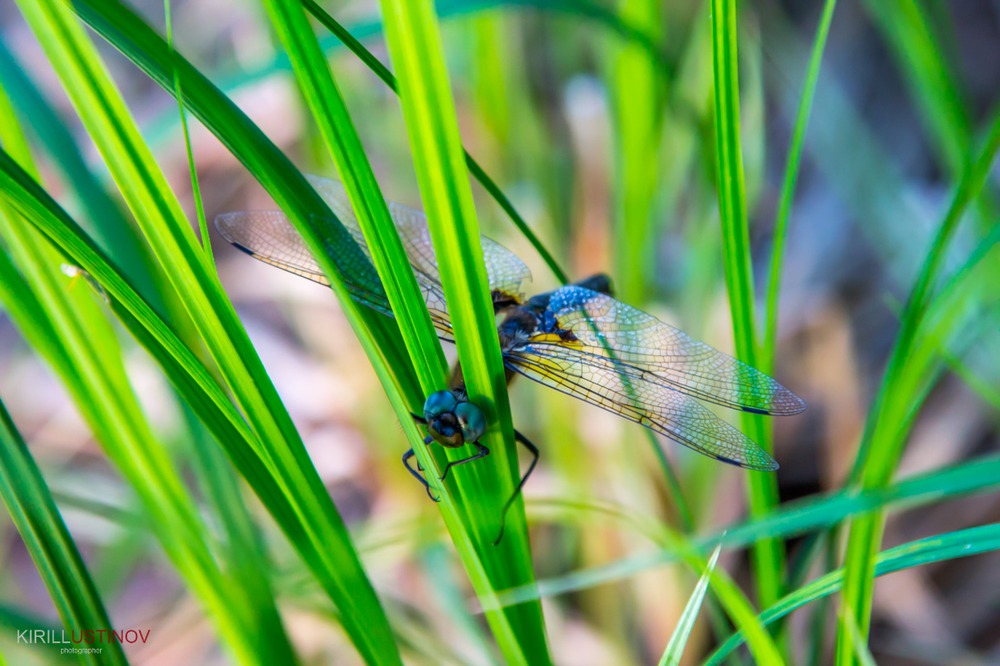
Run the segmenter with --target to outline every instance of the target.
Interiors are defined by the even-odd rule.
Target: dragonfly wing
[[[371,260],[371,256],[343,184],[329,179],[308,175],[308,180],[330,207],[340,225],[317,219],[317,225],[327,237],[324,242],[327,253],[333,260],[352,297],[360,303],[392,317],[388,300]],[[216,227],[225,239],[254,258],[324,285],[329,283],[299,234],[284,214],[279,211],[225,213],[216,218]],[[448,341],[454,338],[425,216],[420,211],[389,202],[389,208],[435,326],[440,336]],[[481,239],[491,290],[498,296],[520,300],[524,284],[530,279],[530,271],[518,257],[486,237]]]
[[[769,376],[742,362],[690,337],[650,315],[606,295],[576,286],[567,286],[552,292],[548,307],[558,328],[571,331],[578,340],[571,345],[574,349],[630,367],[626,372],[646,381],[676,390],[709,402],[754,413],[789,415],[805,410],[805,404],[800,398]],[[537,345],[566,346],[562,340],[540,341]]]
[[[707,456],[748,469],[767,471],[777,470],[778,466],[772,457],[740,431],[723,421],[691,397],[640,378],[632,378],[622,374],[615,363],[605,358],[581,354],[549,355],[547,346],[537,349],[531,343],[506,354],[505,359],[509,368],[533,380],[607,410],[647,427]]]
[[[238,249],[263,262],[326,286],[330,285],[302,238],[281,211],[248,211],[221,214],[215,218],[215,225],[220,234]],[[351,296],[358,302],[392,317],[388,301],[379,279],[364,248],[358,246],[349,233],[335,225],[323,225],[322,232],[327,235],[324,242],[328,255],[332,258]]]
[[[440,306],[444,307],[443,292],[440,285],[440,276],[426,217],[422,211],[398,203],[388,202],[389,209],[408,257],[422,288],[434,288],[441,298]],[[502,246],[488,238],[481,236],[480,240],[484,255],[489,287],[495,294],[521,302],[526,284],[531,278],[530,271],[521,259]],[[315,176],[307,176],[310,182],[344,224],[355,236],[358,243],[365,243],[344,186],[339,182]]]

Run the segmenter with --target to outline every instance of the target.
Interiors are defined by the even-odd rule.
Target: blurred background
[[[731,354],[732,342],[714,178],[711,47],[707,6],[697,2],[442,2],[438,4],[464,145],[492,175],[574,280],[602,270],[613,275],[618,297]],[[809,403],[806,413],[774,420],[780,499],[787,502],[841,488],[849,473],[899,326],[898,317],[954,189],[1000,96],[1000,2],[921,2],[916,25],[900,24],[897,4],[838,2],[826,49],[791,215],[782,281],[775,376]],[[370,575],[409,640],[444,663],[484,663],[486,634],[476,624],[453,631],[454,613],[472,597],[433,506],[398,462],[407,445],[386,397],[330,291],[251,260],[213,237],[221,277],[355,540]],[[10,322],[0,314],[0,381],[7,405],[39,462],[115,616],[162,629],[132,658],[143,664],[224,663],[213,633],[132,511],[132,493],[108,464],[59,384]],[[511,389],[514,423],[542,449],[541,463],[525,490],[537,575],[542,581],[656,549],[658,524],[680,525],[654,453],[640,427],[531,383],[517,380]],[[743,139],[755,282],[763,295],[790,136],[822,2],[743,2],[740,51]],[[1000,556],[990,554],[911,569],[877,580],[870,648],[881,664],[1000,664]],[[256,3],[190,0],[172,2],[176,48],[221,86],[304,171],[336,177]],[[964,309],[958,333],[941,342],[945,359],[941,375],[917,411],[898,477],[914,475],[997,452],[1000,375],[997,294],[987,292]],[[678,565],[632,569],[626,577],[545,599],[546,623],[556,662],[575,666],[655,663],[687,600],[695,576]],[[387,199],[420,206],[399,100],[364,65],[330,39],[333,68]],[[307,663],[356,664],[358,657],[312,591],[309,577],[263,511],[259,513],[278,566],[275,578],[292,638]],[[196,218],[175,101],[106,46],[102,51],[192,220]],[[701,457],[661,438],[660,443],[677,470],[699,534],[714,532],[746,515],[744,472]],[[208,217],[227,211],[276,207],[213,135],[192,123],[194,153]],[[1000,502],[994,492],[893,512],[882,548],[944,532],[1000,520]],[[14,8],[1,6],[5,86],[15,86],[18,66],[36,83],[74,131],[75,118],[37,43]],[[48,618],[52,606],[15,530],[0,526],[4,606]],[[183,417],[157,367],[133,344],[128,372],[155,424],[183,453]],[[553,274],[477,184],[477,210],[484,233],[517,253],[532,269],[538,292],[558,286]],[[997,218],[997,171],[955,238],[945,271],[955,272]],[[829,662],[836,606],[812,606],[792,617],[793,654],[809,664],[806,636],[828,626],[814,663]],[[387,64],[375,2],[326,3],[325,7]],[[927,88],[919,36],[929,39],[945,77]],[[715,639],[709,624],[699,624],[685,656],[694,664]],[[730,551],[719,561],[739,582],[748,582],[749,561],[743,551]],[[40,655],[14,644],[9,633],[0,639],[12,663],[36,663]],[[134,2],[153,26],[163,27],[162,3]],[[52,193],[59,197],[59,163],[42,163]],[[791,560],[815,545],[809,539],[789,542]],[[85,133],[77,132],[87,158],[104,174]],[[821,556],[803,574],[807,581],[824,568]]]

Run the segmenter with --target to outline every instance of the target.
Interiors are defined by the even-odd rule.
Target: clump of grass
[[[672,270],[688,279],[682,290],[707,321],[707,298],[726,291],[736,356],[773,374],[782,346],[777,327],[791,245],[798,179],[809,154],[812,100],[836,82],[819,74],[837,3],[822,2],[794,109],[788,150],[776,150],[784,166],[770,241],[758,255],[759,213],[746,183],[768,183],[745,135],[775,123],[755,120],[746,109],[782,94],[767,76],[747,74],[759,59],[755,19],[767,30],[769,11],[717,0],[695,10],[644,0],[611,9],[594,2],[381,3],[385,23],[363,22],[364,35],[384,34],[395,76],[348,29],[313,1],[265,0],[267,27],[284,53],[323,148],[321,169],[340,175],[372,252],[370,265],[356,248],[328,257],[322,235],[339,223],[296,165],[200,69],[129,7],[114,0],[24,0],[17,3],[102,159],[88,167],[67,128],[4,43],[0,43],[0,236],[0,301],[28,344],[52,368],[140,507],[148,530],[236,663],[293,663],[300,658],[289,608],[308,611],[339,627],[363,662],[377,664],[443,660],[551,664],[571,649],[566,625],[597,635],[618,662],[660,653],[665,664],[705,649],[694,617],[703,605],[719,641],[707,663],[722,663],[745,641],[758,663],[790,662],[807,652],[826,662],[823,615],[804,632],[785,623],[795,609],[838,610],[836,663],[866,663],[882,655],[868,642],[877,579],[889,573],[999,550],[997,524],[945,529],[885,550],[881,541],[891,511],[997,491],[997,457],[959,460],[900,481],[894,477],[928,400],[949,370],[995,407],[989,364],[969,364],[962,353],[992,332],[996,319],[996,195],[988,181],[1000,143],[1000,115],[993,112],[979,133],[947,49],[950,37],[928,8],[902,2],[866,3],[872,20],[891,51],[951,193],[931,239],[909,284],[885,368],[864,373],[878,388],[857,441],[832,442],[832,448],[858,451],[853,470],[833,491],[782,503],[782,476],[746,474],[749,516],[720,528],[713,516],[739,502],[725,469],[663,453],[649,466],[639,446],[624,465],[610,427],[578,425],[589,418],[546,396],[510,407],[478,237],[488,209],[474,206],[470,175],[513,221],[560,283],[573,278],[556,261],[598,269],[573,246],[577,217],[602,239],[597,261],[612,258],[622,297],[640,307],[657,296]],[[325,272],[405,434],[395,444],[412,446],[439,493],[444,530],[426,534],[372,513],[348,531],[216,273],[200,202],[198,240],[161,166],[83,25],[118,50],[222,142],[296,225]],[[469,396],[488,413],[490,456],[442,486],[433,476],[450,454],[429,450],[410,414],[446,382],[444,356],[382,195],[395,173],[375,176],[377,164],[412,164],[430,226]],[[114,587],[89,574],[52,495],[47,473],[0,404],[0,493],[67,629],[110,624],[116,616]],[[557,479],[532,479],[555,500],[526,502],[535,533],[532,552],[520,500],[499,547],[493,547],[500,507],[518,478],[512,426],[533,428],[532,419],[548,422],[543,450]],[[135,342],[147,351],[190,419],[181,430],[188,454],[176,455],[136,394],[123,359]],[[567,105],[570,76],[602,81],[614,113],[607,151]],[[385,583],[381,529],[407,560],[423,561],[443,611]],[[339,278],[358,264],[382,283],[395,319],[358,307]],[[406,134],[372,140],[370,126],[387,111],[377,81],[351,72],[355,59],[398,93]],[[447,72],[445,54],[454,47],[478,59],[476,99],[502,103],[505,90],[520,104],[480,113],[466,103],[466,70]],[[506,178],[492,178],[462,145],[484,144],[479,126],[496,130]],[[604,180],[612,186],[607,220],[569,205],[582,194],[593,203]],[[775,441],[771,420],[746,414],[743,429],[771,452]],[[716,558],[726,549],[751,550],[747,590],[726,570],[740,563]],[[657,256],[664,234],[697,259],[664,268]],[[310,16],[352,52],[332,66]],[[487,38],[472,46],[448,39],[445,18]],[[379,469],[367,483],[392,507],[393,475]],[[681,581],[645,583],[668,563],[689,571]],[[261,574],[277,556],[298,582]],[[60,168],[59,182],[33,167],[39,155]],[[86,278],[69,284],[58,266],[77,265]],[[764,291],[753,274],[763,258],[771,261]],[[461,597],[473,595],[486,623],[478,624]],[[125,663],[128,653],[112,647],[102,661]],[[198,167],[185,124],[188,172]],[[470,588],[455,590],[451,575],[460,570]],[[525,47],[525,57],[509,60],[501,50]],[[800,535],[813,545],[785,556]],[[548,221],[525,213],[541,201]],[[64,180],[76,199],[54,196]],[[243,496],[251,489],[270,519]],[[663,598],[689,599],[673,612]],[[679,210],[691,221],[664,225]],[[540,597],[562,595],[542,612]]]

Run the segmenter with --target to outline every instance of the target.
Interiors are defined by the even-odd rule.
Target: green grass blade
[[[223,293],[167,185],[149,155],[119,97],[78,26],[61,14],[61,5],[49,3],[24,5],[37,30],[60,38],[45,40],[62,77],[75,83],[67,88],[109,165],[145,233],[156,240],[154,247],[160,262],[193,317],[207,345],[256,432],[255,445],[301,517],[297,526],[306,528],[296,535],[296,543],[335,604],[358,611],[344,614],[344,628],[367,661],[394,663],[398,658],[387,619],[361,566],[348,534],[253,349]],[[172,73],[166,73],[165,80],[172,81]]]
[[[853,616],[848,613],[844,615],[845,619],[854,647],[854,657],[861,666],[877,666],[877,665],[864,639],[861,635]]]
[[[873,575],[878,577],[906,569],[1000,550],[1000,524],[994,523],[909,542],[884,551],[878,555]],[[766,624],[770,624],[817,600],[834,594],[841,590],[845,580],[845,569],[838,569],[789,594],[761,614],[761,620]],[[705,661],[706,666],[720,664],[729,654],[744,642],[743,635],[734,634]]]
[[[2,402],[0,402],[0,493],[15,526],[18,530],[61,619],[65,630],[70,632],[82,628],[113,628],[96,588],[51,495],[43,477]],[[80,661],[91,664],[128,664],[119,642],[103,644],[101,654],[81,654]],[[6,255],[0,252],[0,262],[7,262]]]
[[[901,317],[901,325],[881,384],[867,422],[852,479],[864,489],[880,488],[888,484],[902,454],[915,410],[930,388],[926,379],[930,374],[925,354],[914,354],[919,331],[931,306],[931,289],[937,278],[950,242],[966,209],[985,184],[1000,145],[1000,111],[994,115],[983,147],[959,183],[948,210],[929,249]],[[851,524],[845,556],[846,579],[843,592],[844,611],[851,613],[862,638],[867,637],[870,619],[874,561],[881,539],[884,516],[878,512],[859,518]],[[842,618],[838,635],[838,662],[842,664],[854,663],[853,642]]]
[[[315,218],[334,219],[326,204],[291,162],[236,105],[185,59],[170,50],[163,39],[127,6],[116,0],[75,0],[73,7],[87,24],[118,49],[169,93],[173,93],[175,74],[186,92],[185,105],[247,168],[292,220]],[[338,277],[333,284],[349,320],[380,377],[395,375],[410,404],[419,404],[423,399],[395,322],[366,308],[359,309],[348,297]],[[322,266],[328,258],[318,257]],[[313,243],[311,232],[305,239]],[[382,385],[392,384],[387,378]]]
[[[939,36],[935,35],[925,8],[913,0],[876,0],[864,2],[866,7],[886,40],[922,114],[928,137],[938,151],[941,162],[953,178],[957,179],[962,175],[966,159],[973,147],[973,134],[971,121],[958,84],[961,78],[946,59]]]
[[[758,366],[753,282],[742,158],[739,103],[739,83],[737,57],[737,13],[735,0],[712,0],[711,16],[715,107],[716,156],[720,220],[722,225],[726,283],[729,296],[737,358],[752,366]],[[754,579],[761,605],[770,605],[780,596],[785,564],[782,544],[776,539],[764,537],[755,545],[753,551]],[[776,478],[772,473],[746,472],[751,515],[759,516],[767,512],[778,503]],[[771,451],[769,432],[761,416],[744,413],[742,421],[747,435],[766,450]]]
[[[423,570],[432,584],[433,592],[439,606],[443,608],[449,622],[463,636],[479,659],[479,663],[486,663],[492,666],[499,666],[499,660],[494,656],[496,652],[490,643],[488,631],[470,611],[466,596],[461,587],[459,577],[454,574],[458,570],[452,565],[454,560],[453,554],[445,546],[443,542],[436,542],[421,549],[419,555]]]
[[[116,257],[119,263],[133,279],[143,295],[161,307],[159,291],[151,271],[151,262],[147,248],[116,202],[108,194],[101,182],[92,174],[76,141],[49,102],[28,75],[28,70],[11,53],[4,40],[0,38],[0,83],[9,96],[27,130],[37,136],[41,145],[51,157],[53,167],[58,170],[80,199],[87,223],[85,227],[103,249]]]
[[[257,652],[263,660],[271,662],[295,659],[295,653],[278,610],[270,577],[259,575],[270,567],[259,531],[243,500],[239,482],[222,450],[209,439],[187,403],[182,403],[187,424],[193,440],[192,453],[193,468],[204,491],[206,502],[221,524],[225,539],[221,550],[226,570],[245,595],[249,608],[253,609],[251,631],[257,643]],[[214,265],[206,217],[204,211],[180,82],[175,70],[174,85],[201,239],[209,263]],[[168,47],[173,50],[170,0],[164,0]],[[125,313],[120,313],[130,331],[138,328],[138,324]]]
[[[145,235],[156,240],[153,248],[159,262],[192,317],[206,345],[255,432],[262,456],[303,519],[299,524],[306,527],[298,545],[309,553],[307,560],[335,604],[358,611],[343,614],[345,630],[367,662],[397,663],[398,657],[386,616],[362,567],[345,528],[311,462],[294,427],[234,311],[225,296],[163,176],[139,136],[134,123],[83,32],[61,4],[50,2],[26,3],[21,7],[36,31],[51,37],[43,42],[73,102],[102,154]],[[172,84],[174,71],[168,70],[163,78]],[[357,325],[357,312],[347,312],[350,320]],[[191,86],[183,86],[189,95],[195,94]],[[118,11],[117,19],[129,18]]]
[[[533,578],[522,504],[519,498],[508,515],[506,534],[500,544],[494,548],[501,508],[519,476],[505,380],[475,210],[457,126],[456,114],[445,67],[436,18],[429,3],[386,0],[382,3],[388,48],[399,79],[399,91],[418,180],[451,317],[464,378],[471,401],[485,410],[488,422],[501,427],[489,429],[482,442],[491,449],[490,463],[456,470],[457,504],[462,513],[461,523],[444,516],[463,563],[483,561],[489,580],[471,580],[481,600],[494,589],[529,583]],[[503,610],[489,609],[486,615],[501,650],[509,663],[550,663],[540,605],[535,602]]]
[[[779,202],[774,225],[773,242],[767,289],[765,332],[761,360],[761,369],[769,374],[773,374],[775,366],[779,298],[784,257],[784,251],[792,205],[800,168],[806,131],[818,82],[822,58],[836,6],[836,0],[826,0],[816,31],[797,112],[780,191]]]
[[[176,100],[191,182],[193,200],[197,214],[199,230],[204,250],[209,263],[214,265],[214,257],[212,253],[207,220],[205,215],[200,187],[191,142],[186,110],[184,106],[182,89],[179,77],[175,68],[173,73],[174,85],[174,96]],[[174,51],[170,0],[164,0],[164,13],[166,28],[168,48],[173,55]]]
[[[496,183],[464,148],[463,152],[469,171],[504,211],[522,234],[526,237],[555,276],[563,284],[568,283],[569,279],[556,260],[537,236]],[[398,94],[398,83],[392,73],[346,29],[312,0],[302,0],[302,3],[316,19],[320,22],[392,90]]]
[[[75,289],[66,288],[66,278],[59,270],[62,257],[26,225],[8,202],[1,207],[5,218],[0,226],[0,233],[18,265],[1,262],[0,295],[28,340],[44,340],[38,347],[56,371],[103,449],[138,495],[156,537],[184,581],[204,605],[228,649],[239,661],[251,663],[256,657],[246,622],[245,607],[230,604],[234,595],[226,592],[225,577],[215,562],[205,536],[207,532],[166,451],[153,432],[128,381],[118,341],[85,282],[78,282]],[[21,152],[21,159],[31,165],[23,144],[11,139],[17,128],[7,117],[0,127],[5,144]],[[23,179],[32,179],[27,173],[19,169]],[[9,161],[5,152],[0,152],[5,161]]]
[[[428,395],[445,386],[445,359],[407,256],[347,108],[299,0],[265,0],[272,25],[289,54],[301,89],[333,159],[351,202],[397,321],[424,394]],[[417,436],[415,444],[419,447],[423,439]],[[420,405],[409,405],[410,410],[418,410]]]
[[[993,490],[1000,486],[1000,456],[991,456],[906,479],[886,488],[860,492],[841,490],[824,497],[810,498],[787,503],[766,516],[729,526],[722,530],[691,539],[691,546],[702,553],[721,543],[727,548],[748,547],[764,536],[770,535],[786,539],[829,528],[853,516],[885,508],[912,509],[940,501],[942,497],[957,498]],[[500,595],[500,601],[506,605],[527,600],[579,591],[631,577],[650,569],[675,563],[681,558],[675,549],[670,548],[633,556],[608,564],[538,581],[536,585],[507,591]]]
[[[679,666],[681,659],[709,585],[711,574],[714,569],[721,551],[721,543],[713,552],[706,569],[700,578],[680,618],[673,634],[659,662],[659,666]]]
[[[657,227],[653,219],[655,197],[660,185],[660,175],[657,167],[663,103],[663,79],[657,59],[637,43],[627,42],[615,46],[610,84],[613,112],[615,147],[615,272],[617,293],[623,301],[639,304],[645,301],[645,287],[653,270],[656,247],[652,231]],[[654,37],[662,30],[662,9],[656,0],[640,0],[622,2],[619,11],[623,19]]]

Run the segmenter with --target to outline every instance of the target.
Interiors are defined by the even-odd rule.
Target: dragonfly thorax
[[[499,325],[498,329],[501,351],[505,353],[519,347],[524,343],[538,330],[540,322],[539,317],[526,307],[520,306],[508,309],[503,320]]]

